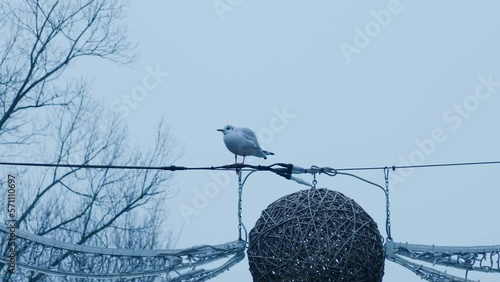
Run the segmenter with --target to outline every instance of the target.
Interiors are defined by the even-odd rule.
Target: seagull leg
[[[245,158],[245,156],[243,156],[243,159],[242,164],[244,164]]]
[[[235,165],[237,162],[237,155],[235,153]]]

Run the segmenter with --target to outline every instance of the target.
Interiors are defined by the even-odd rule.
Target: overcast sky
[[[260,138],[262,147],[277,154],[266,160],[248,157],[247,163],[258,164],[288,162],[305,167],[313,165],[335,167],[367,166],[474,161],[500,160],[500,51],[500,1],[393,1],[256,1],[234,0],[198,1],[132,1],[125,22],[130,30],[130,39],[139,43],[140,60],[130,67],[92,60],[78,62],[74,67],[83,75],[94,78],[92,94],[126,119],[133,140],[146,147],[154,134],[154,127],[161,117],[165,118],[184,153],[176,164],[189,166],[230,164],[234,160],[223,144],[222,134],[215,130],[227,124],[252,128]],[[391,179],[393,235],[395,241],[442,245],[499,245],[500,229],[497,218],[500,193],[497,178],[500,166],[482,166],[396,171]],[[237,180],[233,174],[215,175],[205,172],[176,172],[175,188],[180,192],[170,202],[169,224],[178,236],[177,248],[206,244],[219,244],[237,239]],[[308,188],[262,171],[251,177],[245,185],[243,207],[244,223],[250,231],[262,210],[282,196]],[[384,237],[384,196],[379,190],[360,181],[339,176],[332,178],[320,176],[317,185],[337,190],[354,199],[375,219]],[[384,282],[421,281],[414,273],[387,261]],[[251,281],[247,259],[211,281]],[[358,174],[383,185],[383,174],[379,171]],[[470,273],[469,278],[498,282],[498,276]],[[192,203],[198,192],[210,197],[201,206]],[[187,206],[197,210],[195,215],[181,212]]]

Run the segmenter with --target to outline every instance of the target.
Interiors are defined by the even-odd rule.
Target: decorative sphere
[[[248,255],[251,273],[254,281],[335,281],[376,282],[382,281],[384,270],[384,262],[383,239],[373,219],[353,200],[338,192],[326,189],[307,189],[280,198],[265,209],[249,235],[249,242]]]

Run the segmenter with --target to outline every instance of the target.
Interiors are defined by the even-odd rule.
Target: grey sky
[[[139,43],[140,60],[131,67],[118,66],[107,62],[81,61],[72,69],[80,74],[94,78],[92,93],[127,119],[132,139],[146,147],[154,133],[154,125],[163,115],[185,152],[177,164],[190,166],[228,164],[234,160],[216,129],[228,124],[249,127],[258,133],[263,148],[277,154],[265,160],[249,157],[246,162],[257,164],[288,162],[305,167],[312,165],[336,167],[397,165],[406,161],[430,163],[491,160],[499,160],[500,80],[500,22],[498,1],[313,1],[132,1],[125,22],[131,30],[130,39]],[[499,244],[500,232],[497,222],[499,192],[496,180],[499,166],[415,170],[411,172],[396,172],[392,192],[393,238],[397,241],[427,244],[454,245],[484,245]],[[196,193],[215,181],[208,172],[178,172],[175,184],[180,193],[170,202],[170,222],[179,239],[177,248],[203,244],[219,244],[237,239],[237,185],[235,176],[231,175],[230,184],[220,186],[208,203],[187,221],[178,207],[191,205]],[[264,208],[280,197],[307,188],[267,173],[258,173],[249,179],[244,192],[244,222],[250,231]],[[346,177],[331,178],[320,176],[318,185],[337,190],[354,199],[375,219],[384,236],[384,196],[375,188]],[[247,259],[212,281],[251,281]],[[422,281],[418,276],[388,261],[384,281]],[[491,281],[498,280],[498,276],[470,273],[469,278]],[[219,15],[213,5],[220,2],[231,6],[231,10]],[[383,174],[378,172],[360,175],[383,184]]]

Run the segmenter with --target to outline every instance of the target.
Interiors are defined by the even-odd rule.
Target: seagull
[[[235,154],[235,163],[237,163],[237,155],[243,156],[243,164],[246,156],[253,156],[262,158],[267,159],[267,155],[274,155],[274,153],[268,151],[262,150],[257,140],[256,134],[252,130],[248,128],[240,127],[242,128],[231,126],[233,125],[228,125],[221,129],[217,129],[217,131],[221,131],[223,134],[223,139],[225,144],[227,148],[231,153]]]

